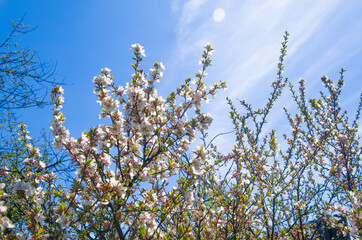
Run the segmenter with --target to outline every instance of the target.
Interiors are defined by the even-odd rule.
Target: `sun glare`
[[[221,8],[216,8],[218,9],[215,9],[213,14],[213,18],[215,22],[219,22],[223,21],[223,20],[225,16],[225,10]]]

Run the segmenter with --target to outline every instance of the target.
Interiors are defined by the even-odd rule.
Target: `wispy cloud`
[[[189,67],[187,60],[197,58],[202,46],[206,42],[211,42],[215,48],[214,65],[209,71],[209,81],[227,80],[230,89],[216,102],[212,102],[208,108],[215,118],[213,132],[217,133],[230,130],[231,125],[224,124],[229,112],[224,99],[226,95],[232,98],[246,99],[259,105],[265,103],[271,82],[275,79],[276,69],[283,32],[287,29],[291,34],[287,60],[291,58],[290,63],[296,69],[302,60],[312,56],[316,59],[300,76],[316,73],[317,68],[332,66],[331,62],[340,57],[347,59],[352,57],[355,52],[345,53],[342,57],[343,49],[338,49],[343,41],[352,44],[357,44],[356,39],[361,40],[361,35],[356,36],[361,17],[352,23],[356,27],[351,27],[346,35],[342,35],[332,41],[325,42],[325,37],[319,34],[330,34],[334,36],[340,30],[329,27],[329,23],[333,22],[338,15],[340,19],[354,9],[352,5],[346,9],[346,3],[340,0],[322,1],[299,1],[283,0],[279,1],[225,0],[218,1],[202,0],[190,0],[182,5],[178,0],[179,21],[175,30],[177,37],[177,48],[173,66],[180,66]],[[226,15],[222,22],[214,22],[212,16],[215,8],[224,8]],[[323,41],[313,46],[329,45],[320,56],[315,56],[316,49],[310,46],[309,42],[315,43],[317,41]],[[274,123],[282,116],[280,112],[275,112],[271,117]],[[290,75],[294,78],[299,78],[299,76]],[[186,69],[181,67],[179,71],[183,71]],[[351,46],[345,46],[346,50]]]
[[[180,53],[176,56],[181,56],[181,62],[185,56],[189,56],[199,52],[200,47],[208,40],[214,45],[216,50],[215,59],[218,75],[229,82],[230,86],[238,87],[228,93],[233,97],[246,94],[250,88],[254,86],[268,73],[275,68],[275,64],[278,59],[280,43],[284,29],[292,32],[291,43],[288,54],[290,56],[319,29],[324,20],[338,5],[338,1],[329,1],[327,5],[323,3],[316,3],[309,1],[302,4],[287,0],[281,1],[265,1],[261,3],[257,1],[219,1],[217,5],[211,1],[207,2],[203,1],[190,1],[185,4],[176,30],[178,38],[178,49]],[[225,6],[226,16],[223,22],[215,23],[212,18],[212,11],[219,6]],[[203,5],[203,10],[198,9]]]

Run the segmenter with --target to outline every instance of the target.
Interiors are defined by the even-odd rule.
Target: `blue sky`
[[[266,102],[271,83],[276,77],[278,57],[283,34],[286,29],[290,33],[290,37],[284,75],[295,83],[303,76],[307,82],[307,88],[311,96],[321,89],[320,76],[326,75],[336,80],[341,66],[348,70],[345,74],[346,84],[342,100],[346,108],[355,111],[362,86],[362,14],[362,2],[333,0],[315,1],[307,0],[303,1],[281,0],[270,1],[248,0],[196,0],[122,1],[110,0],[98,1],[0,0],[0,36],[2,40],[10,30],[9,19],[19,19],[25,14],[25,23],[38,29],[17,39],[21,46],[37,50],[42,59],[57,62],[56,76],[58,80],[64,79],[69,85],[65,86],[65,99],[64,112],[67,118],[67,125],[73,137],[78,137],[81,131],[101,123],[98,118],[100,108],[92,91],[93,87],[92,78],[104,67],[111,68],[116,82],[123,86],[131,77],[132,52],[130,48],[131,44],[139,43],[145,47],[147,56],[143,64],[144,69],[149,69],[155,60],[163,62],[167,68],[159,86],[159,93],[164,96],[189,76],[193,77],[199,68],[197,64],[201,56],[202,46],[209,41],[215,49],[213,57],[214,65],[209,68],[206,81],[210,84],[222,80],[228,82],[229,88],[204,108],[214,116],[211,134],[229,131],[233,128],[229,123],[228,112],[225,97],[244,99],[260,107]],[[22,119],[28,125],[32,135],[36,135],[42,128],[49,129],[51,116],[49,108],[21,111]],[[277,126],[283,115],[276,109],[269,118],[270,126]],[[275,108],[280,109],[284,106],[291,108],[290,95],[286,92]],[[213,19],[215,10],[221,8],[226,16]],[[227,138],[219,138],[220,144],[226,144]]]

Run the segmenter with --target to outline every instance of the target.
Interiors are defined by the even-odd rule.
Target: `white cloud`
[[[307,75],[314,73],[318,69],[325,66],[332,67],[332,62],[339,58],[351,58],[355,52],[346,53],[343,49],[339,49],[342,42],[348,42],[355,45],[361,39],[361,35],[355,36],[360,26],[359,21],[348,24],[354,24],[356,28],[351,28],[348,34],[327,43],[325,37],[320,35],[326,31],[338,33],[338,29],[325,29],[337,16],[348,16],[349,11],[353,11],[353,6],[343,12],[343,7],[347,4],[342,0],[320,1],[311,1],[273,0],[265,1],[245,0],[247,1],[231,0],[212,1],[200,0],[198,1],[189,1],[180,8],[181,13],[176,30],[177,38],[177,48],[174,61],[174,66],[186,65],[186,61],[197,59],[205,42],[210,42],[215,49],[214,64],[209,70],[208,81],[212,82],[220,80],[226,80],[230,86],[226,94],[233,99],[246,99],[256,103],[264,104],[267,99],[271,83],[276,77],[277,65],[283,32],[287,29],[291,34],[289,43],[287,60],[297,68],[299,63],[304,59],[313,55],[316,50],[309,46],[314,43],[320,41],[316,46],[329,44],[323,53],[315,58],[309,67],[304,66]],[[212,113],[215,118],[213,128],[216,133],[230,130],[231,125],[226,125],[225,121],[228,116],[228,108],[223,98],[218,98],[218,102],[211,101],[208,111]],[[224,9],[228,16],[221,22],[216,23],[213,19],[213,11],[219,7]],[[277,119],[283,116],[279,111],[271,116],[277,123]],[[185,72],[185,68],[179,68],[181,72]],[[319,80],[319,75],[314,77]]]
[[[288,0],[278,1],[266,1],[262,3],[255,1],[221,1],[217,4],[221,6],[225,3],[225,9],[229,17],[223,21],[221,26],[215,24],[212,17],[214,6],[212,2],[201,1],[190,1],[184,5],[180,19],[176,30],[178,38],[178,46],[180,61],[184,61],[186,56],[195,56],[194,53],[199,53],[202,45],[207,41],[211,42],[216,50],[215,60],[219,75],[223,79],[228,81],[230,86],[241,86],[245,90],[241,93],[248,92],[251,87],[256,85],[264,75],[275,69],[275,65],[279,55],[280,42],[284,30],[289,30],[292,34],[293,43],[289,49],[289,56],[293,54],[299,47],[315,33],[322,21],[337,5],[337,1],[330,1],[326,7],[324,3],[314,3],[307,1],[303,4]],[[236,90],[229,92],[232,97],[240,94],[239,88],[232,88]],[[246,73],[252,74],[246,78]],[[203,11],[199,11],[202,5]]]
[[[184,4],[180,21],[184,26],[185,22],[186,24],[190,24],[198,13],[201,6],[205,4],[208,1],[206,0],[189,0],[188,2]]]

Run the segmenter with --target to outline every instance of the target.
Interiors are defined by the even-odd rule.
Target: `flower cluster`
[[[0,226],[1,230],[6,230],[4,229],[10,228],[10,229],[15,227],[12,222],[8,217],[6,217],[7,206],[4,205],[4,201],[0,201]],[[6,195],[3,190],[5,187],[5,183],[0,183],[0,199],[2,199],[7,196]]]
[[[211,46],[207,45],[203,54],[204,67],[193,82],[188,79],[165,99],[158,95],[155,85],[163,76],[164,65],[160,62],[155,62],[148,75],[139,67],[145,53],[143,47],[138,44],[134,44],[135,63],[131,81],[124,86],[116,86],[109,68],[104,68],[99,75],[93,78],[94,90],[101,108],[100,118],[110,118],[111,124],[102,124],[82,133],[78,139],[72,138],[64,125],[65,117],[61,111],[64,101],[64,90],[60,87],[53,88],[51,92],[52,101],[55,106],[52,110],[53,114],[51,129],[54,139],[54,147],[58,149],[66,149],[77,169],[76,176],[69,190],[64,191],[53,185],[46,193],[50,194],[47,204],[52,206],[53,228],[46,228],[51,236],[66,237],[76,236],[78,228],[89,229],[85,231],[101,231],[113,229],[121,237],[125,228],[134,228],[139,238],[161,236],[165,236],[156,219],[166,217],[167,221],[173,222],[170,214],[176,212],[172,205],[174,193],[166,191],[167,179],[181,172],[195,177],[208,170],[208,154],[204,146],[194,149],[195,156],[189,161],[183,159],[183,154],[187,152],[198,131],[205,131],[212,122],[211,114],[200,111],[202,101],[208,101],[209,96],[215,96],[217,89],[226,88],[226,83],[214,84],[208,92],[203,80],[206,75],[205,69],[211,62],[210,56],[212,52]],[[37,203],[38,209],[30,214],[40,228],[47,219],[43,215],[45,206],[38,196],[44,194],[42,189],[26,181],[19,181],[14,184],[14,191]],[[116,218],[116,222],[108,220],[100,223],[96,221],[104,212],[108,212]],[[55,180],[51,174],[46,174],[37,182],[46,181],[51,182]],[[20,130],[24,133],[21,140],[29,139],[25,127]],[[36,162],[28,158],[24,162],[29,165]],[[193,108],[195,112],[188,114],[196,117],[188,119],[187,115]],[[137,200],[133,197],[139,194],[144,196]],[[38,166],[44,169],[45,165],[38,161]],[[149,188],[144,188],[143,183],[150,184]],[[34,151],[30,144],[29,151]],[[120,224],[115,229],[113,224]],[[61,229],[57,233],[55,229]],[[51,198],[52,194],[57,197]]]

